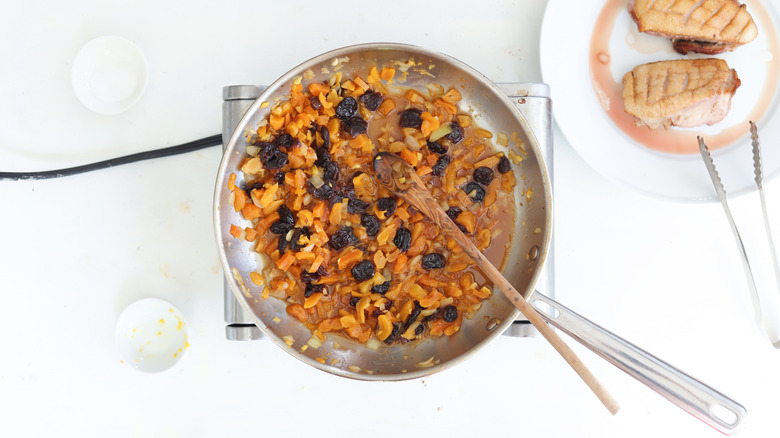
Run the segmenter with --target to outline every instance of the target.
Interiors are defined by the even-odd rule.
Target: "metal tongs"
[[[763,307],[754,276],[742,239],[728,205],[726,193],[707,146],[702,137],[697,137],[701,154],[727,218],[739,247],[755,313],[756,321],[761,325],[770,341],[774,347],[780,349],[780,315],[778,311],[780,307],[768,305],[767,301],[776,304],[780,298],[780,270],[778,266],[777,257],[768,219],[766,204],[763,187],[762,165],[759,140],[756,125],[750,120],[750,130],[752,142],[753,163],[756,183],[758,188],[762,210],[764,223],[770,249],[777,289],[772,295],[765,295],[766,300]]]

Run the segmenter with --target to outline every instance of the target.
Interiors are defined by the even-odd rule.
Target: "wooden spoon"
[[[478,249],[466,235],[462,233],[437,202],[412,168],[397,155],[382,151],[375,158],[373,164],[377,178],[388,190],[413,205],[442,229],[445,234],[453,239],[473,259],[484,274],[520,311],[563,357],[613,415],[618,412],[619,406],[615,399],[611,396],[573,351],[542,318],[537,312]]]

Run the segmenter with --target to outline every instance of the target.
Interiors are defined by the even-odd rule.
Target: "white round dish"
[[[127,39],[117,36],[104,36],[93,39],[81,48],[74,59],[72,67],[72,86],[77,97],[87,108],[100,114],[111,115],[122,113],[134,105],[142,96],[147,83],[147,65],[146,60],[139,48]]]
[[[593,86],[590,64],[591,42],[599,15],[607,3],[603,0],[582,0],[577,2],[549,0],[543,21],[540,45],[540,60],[543,79],[551,88],[555,121],[578,154],[592,167],[607,178],[620,182],[649,195],[675,201],[696,201],[716,199],[714,187],[699,153],[680,154],[661,152],[641,144],[618,127],[602,107]],[[745,1],[759,28],[759,36],[753,41],[730,52],[715,56],[725,60],[738,74],[743,82],[733,98],[731,110],[724,120],[715,125],[685,130],[673,127],[690,137],[692,146],[697,146],[697,135],[713,138],[731,127],[744,131],[738,139],[711,153],[729,195],[743,193],[756,189],[749,135],[748,116],[766,92],[765,84],[778,79],[768,77],[768,64],[780,62],[780,56],[773,54],[769,40],[777,28],[776,14],[770,2]],[[623,75],[638,64],[686,57],[675,53],[667,39],[638,33],[626,7],[626,1],[622,5],[611,29],[601,29],[609,38],[609,67],[615,83],[620,84]],[[775,90],[768,106],[756,122],[763,144],[762,153],[765,180],[775,176],[780,172],[780,149],[772,147],[772,140],[780,137],[780,115],[776,109]]]
[[[115,341],[121,361],[131,367],[144,372],[158,372],[166,370],[174,365],[180,360],[188,346],[188,331],[181,312],[169,302],[155,298],[145,298],[130,304],[120,315],[117,321],[115,331]]]

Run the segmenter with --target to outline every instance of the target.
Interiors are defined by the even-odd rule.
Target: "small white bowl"
[[[115,341],[122,362],[136,369],[146,372],[159,372],[170,368],[180,360],[189,344],[186,324],[180,311],[169,302],[155,298],[145,298],[130,304],[120,315],[117,321],[115,331]]]
[[[124,112],[136,103],[142,96],[147,83],[148,70],[146,60],[139,48],[127,39],[117,36],[102,36],[92,40],[82,47],[74,59],[72,67],[72,83],[75,94],[84,105],[91,110],[104,115],[114,115]]]

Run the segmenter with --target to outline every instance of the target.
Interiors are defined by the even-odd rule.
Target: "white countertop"
[[[623,407],[613,418],[542,338],[524,339],[501,337],[462,364],[427,378],[397,383],[367,383],[335,377],[304,365],[269,342],[229,342],[224,337],[222,277],[212,230],[212,193],[221,150],[217,148],[54,180],[0,183],[0,338],[4,351],[0,366],[0,436],[346,436],[425,436],[646,437],[657,436],[716,437],[717,433],[571,340],[570,344]],[[491,2],[489,7],[466,1],[369,3],[352,1],[230,2],[18,2],[6,7],[0,22],[0,100],[0,171],[16,171],[61,168],[181,143],[221,132],[221,86],[236,84],[267,84],[297,64],[321,52],[358,42],[389,41],[417,44],[455,56],[497,82],[541,80],[538,45],[545,0]],[[556,297],[562,303],[732,397],[749,410],[742,437],[776,436],[778,427],[780,353],[767,342],[753,322],[746,282],[734,240],[720,205],[713,203],[686,204],[648,198],[600,176],[582,161],[557,128],[555,133]],[[123,35],[141,48],[149,64],[149,83],[143,98],[126,113],[110,117],[92,113],[76,99],[71,86],[71,63],[81,45],[100,35]],[[144,374],[119,362],[112,332],[122,308],[142,297],[160,297],[177,305],[187,321],[191,345],[178,365],[160,374]],[[764,236],[757,193],[732,199],[732,208],[747,245]],[[780,234],[780,182],[773,180],[766,188],[773,228]],[[764,139],[764,147],[774,147],[777,139]]]

